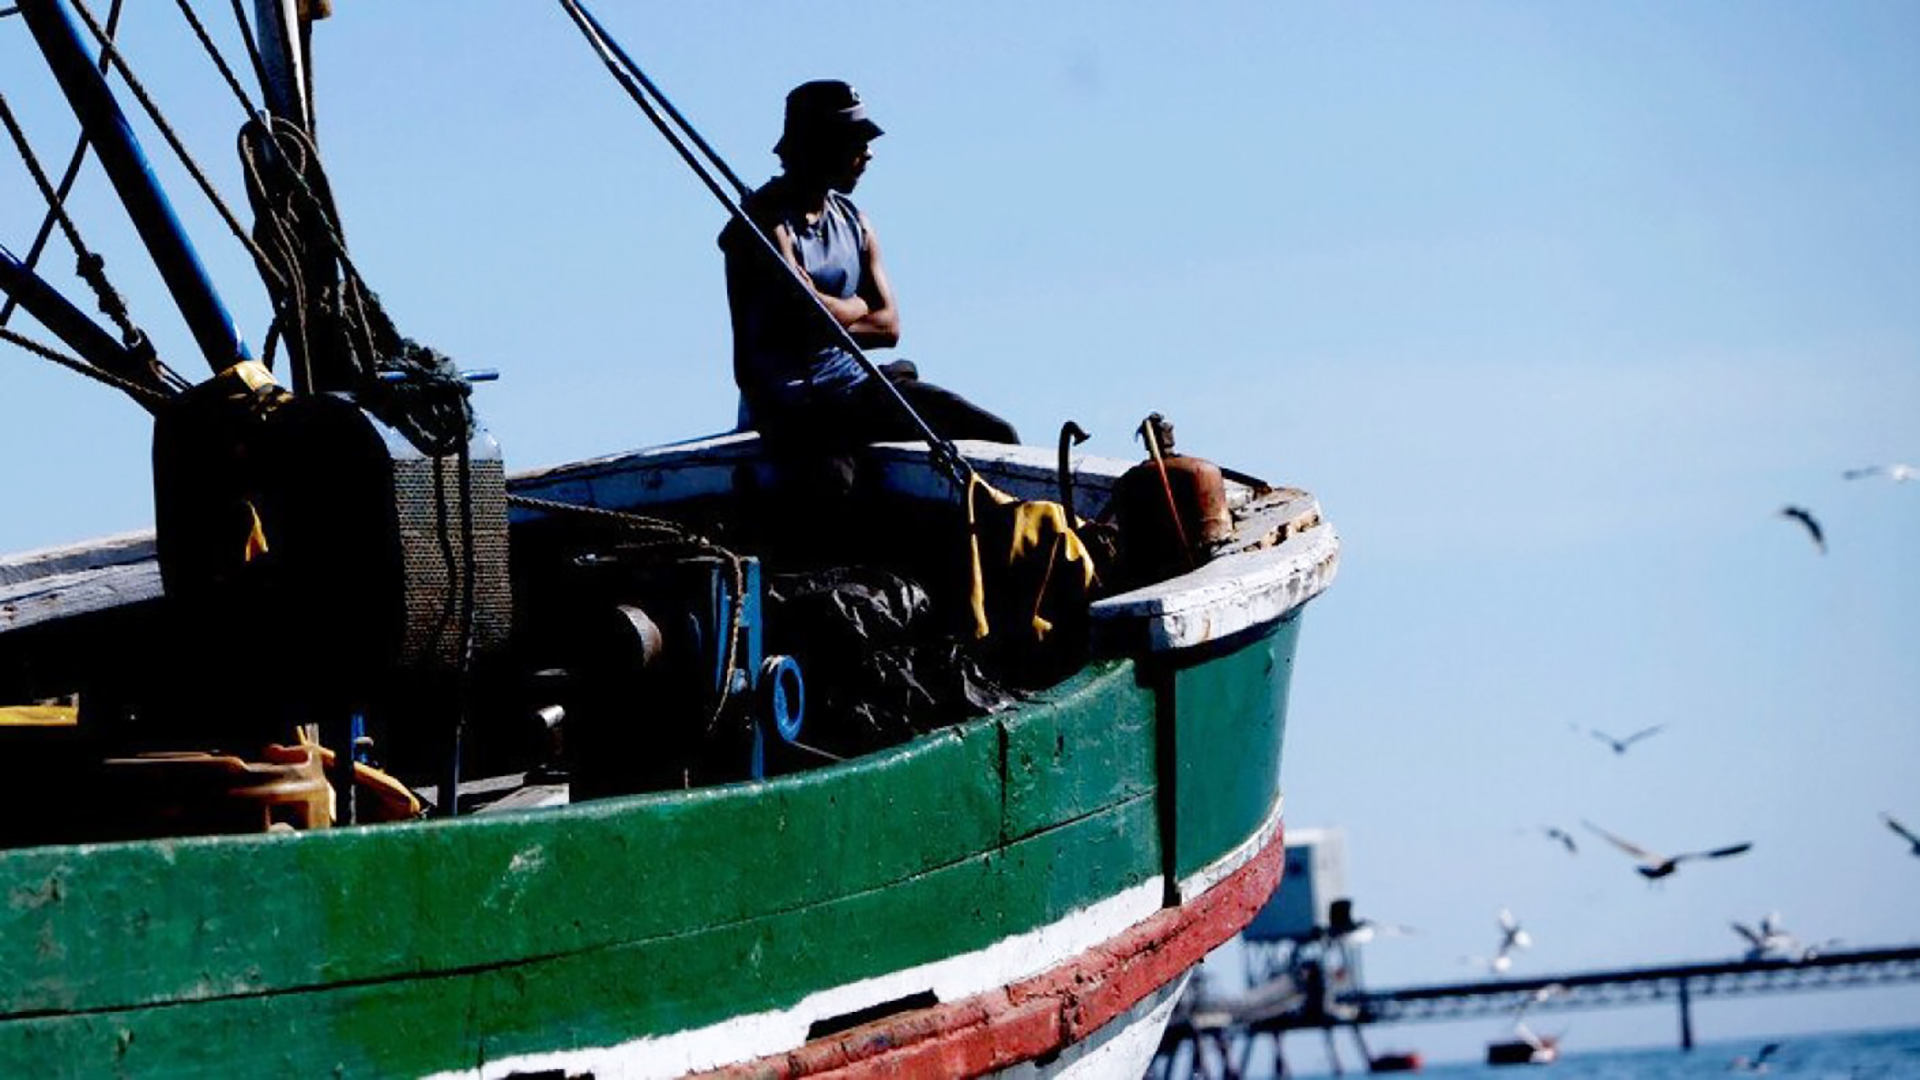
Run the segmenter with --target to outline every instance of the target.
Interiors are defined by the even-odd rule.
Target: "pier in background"
[[[1340,1070],[1335,1034],[1345,1028],[1366,1067],[1379,1072],[1414,1064],[1377,1058],[1367,1046],[1364,1030],[1373,1025],[1507,1018],[1516,1026],[1515,1053],[1538,1050],[1549,1061],[1558,1049],[1526,1028],[1521,1018],[1541,1013],[1672,1003],[1677,1011],[1679,1047],[1693,1048],[1692,1003],[1697,1000],[1920,983],[1920,945],[1828,951],[1800,950],[1755,954],[1739,959],[1614,968],[1519,978],[1500,977],[1377,990],[1364,987],[1361,945],[1392,929],[1356,919],[1344,894],[1344,838],[1339,829],[1303,830],[1290,834],[1282,887],[1241,935],[1247,961],[1247,989],[1223,993],[1197,978],[1187,991],[1166,1031],[1150,1075],[1165,1080],[1198,1076],[1238,1078],[1264,1045],[1277,1075],[1287,1076],[1280,1043],[1286,1033],[1317,1030],[1326,1041],[1328,1061]]]
[[[1680,1047],[1693,1046],[1691,1007],[1694,1000],[1920,983],[1920,945],[1836,951],[1803,957],[1670,964],[1372,990],[1326,978],[1328,954],[1343,951],[1337,943],[1330,949],[1297,949],[1298,960],[1242,994],[1215,997],[1200,992],[1185,1003],[1168,1028],[1152,1075],[1160,1077],[1235,1077],[1243,1073],[1264,1037],[1271,1036],[1275,1071],[1284,1076],[1279,1039],[1288,1032],[1319,1029],[1331,1047],[1335,1031],[1348,1028],[1363,1058],[1372,1061],[1362,1029],[1378,1023],[1424,1023],[1673,1002],[1678,1012]]]

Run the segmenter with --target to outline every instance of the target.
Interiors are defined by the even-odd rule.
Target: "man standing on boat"
[[[920,439],[920,431],[799,291],[799,284],[736,219],[721,234],[734,339],[734,376],[741,393],[741,425],[760,431],[772,448],[834,455],[868,442]],[[821,80],[801,84],[787,95],[783,135],[774,148],[784,171],[745,199],[744,209],[806,283],[829,313],[862,349],[893,347],[899,340],[899,314],[871,222],[848,198],[872,158],[870,144],[883,130],[869,118],[855,89],[843,81]],[[913,363],[900,359],[880,369],[933,430],[944,438],[1018,442],[1010,424],[951,392],[919,380]]]

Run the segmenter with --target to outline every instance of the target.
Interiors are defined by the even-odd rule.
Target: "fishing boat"
[[[257,238],[291,378],[286,388],[241,343],[142,159],[109,80],[111,31],[78,0],[20,0],[13,23],[32,32],[216,374],[189,386],[129,333],[105,329],[4,249],[0,284],[60,345],[0,331],[134,395],[154,415],[154,530],[0,557],[0,1075],[830,1076],[1139,1076],[1195,964],[1250,920],[1278,885],[1283,859],[1280,759],[1302,609],[1333,580],[1340,542],[1312,495],[1178,454],[1155,417],[1142,424],[1145,461],[1072,456],[1068,429],[1051,448],[927,440],[865,448],[857,488],[829,506],[794,505],[783,459],[749,430],[536,470],[514,471],[469,405],[466,375],[395,332],[350,264],[302,126],[300,45],[323,5],[261,2],[247,31],[272,117],[246,133]],[[631,91],[645,80],[580,5],[562,3]]]

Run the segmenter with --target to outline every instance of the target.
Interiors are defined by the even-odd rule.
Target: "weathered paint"
[[[1246,862],[1186,903],[1163,911],[1109,941],[1042,974],[978,996],[885,1019],[782,1054],[715,1071],[715,1080],[786,1080],[793,1077],[968,1076],[1041,1057],[1091,1037],[1178,978],[1250,919],[1276,887],[1284,862],[1284,844],[1275,819],[1266,841]]]
[[[1097,640],[1115,652],[1165,652],[1194,649],[1260,629],[1300,607],[1331,585],[1338,566],[1339,538],[1330,526],[1319,522],[1319,509],[1310,498],[1303,496],[1290,509],[1309,525],[1275,543],[1222,557],[1176,579],[1103,599],[1091,608]]]
[[[1037,1061],[1025,1062],[996,1074],[997,1080],[1106,1080],[1113,1077],[1146,1076],[1171,1018],[1191,978],[1191,972],[1168,983],[1128,1011],[1092,1037],[1058,1051],[1058,1056],[1044,1066]]]
[[[1020,837],[1106,805],[1152,792],[1156,783],[1153,693],[1137,679],[1132,663],[1107,662],[1079,676],[1101,692],[1020,710],[999,725],[1005,736],[1005,821],[1009,839]]]
[[[1198,664],[1177,664],[1163,676],[1171,685],[1175,723],[1173,785],[1176,814],[1173,866],[1179,878],[1195,873],[1254,832],[1269,806],[1278,783],[1291,670],[1300,624],[1299,611],[1225,653]]]

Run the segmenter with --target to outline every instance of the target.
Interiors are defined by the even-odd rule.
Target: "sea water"
[[[1549,1066],[1488,1066],[1481,1064],[1436,1064],[1410,1075],[1455,1080],[1471,1077],[1497,1077],[1505,1080],[1679,1080],[1683,1078],[1792,1078],[1806,1080],[1920,1080],[1920,1028],[1883,1031],[1783,1037],[1761,1071],[1742,1067],[1739,1059],[1753,1059],[1769,1040],[1761,1038],[1702,1043],[1689,1053],[1671,1048],[1605,1051],[1563,1047],[1559,1061]]]

